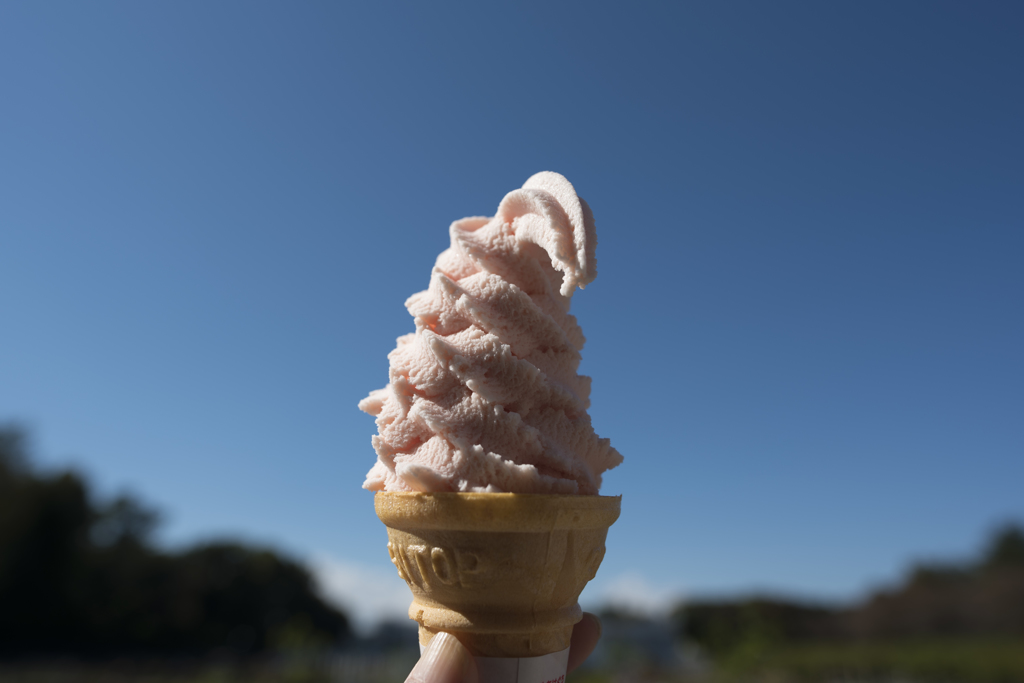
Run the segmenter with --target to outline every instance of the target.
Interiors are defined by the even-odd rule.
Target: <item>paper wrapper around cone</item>
[[[408,615],[419,623],[420,644],[425,646],[438,631],[453,633],[477,657],[534,657],[568,649],[573,627],[583,616],[577,599],[587,583],[594,577],[604,555],[607,530],[619,515],[621,497],[494,493],[427,493],[383,492],[375,494],[375,511],[387,527],[389,556],[414,595]]]

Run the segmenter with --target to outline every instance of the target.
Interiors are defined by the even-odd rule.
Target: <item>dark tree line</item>
[[[1008,525],[994,535],[980,560],[959,565],[924,565],[914,568],[902,584],[892,589],[877,592],[862,603],[846,608],[812,605],[779,599],[761,598],[727,601],[694,601],[680,607],[674,614],[681,635],[688,640],[699,644],[713,656],[726,656],[751,643],[766,645],[814,641],[818,642],[881,641],[928,637],[1024,636],[1024,533],[1018,526]]]
[[[318,597],[312,577],[305,567],[270,550],[231,543],[210,543],[172,554],[158,549],[149,541],[158,517],[130,496],[99,504],[93,499],[83,478],[73,472],[39,473],[30,468],[22,431],[0,427],[0,658],[61,654],[100,657],[114,655],[205,655],[217,651],[251,655],[277,648],[336,643],[350,636],[347,617]]]

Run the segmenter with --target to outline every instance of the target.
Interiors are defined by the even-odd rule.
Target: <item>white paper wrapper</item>
[[[514,658],[473,657],[477,663],[480,683],[564,683],[569,655],[569,648],[562,651],[538,657]]]
[[[561,651],[538,657],[516,658],[474,657],[478,670],[480,683],[564,683],[569,655],[569,647]],[[422,655],[424,648],[421,644],[420,649]]]

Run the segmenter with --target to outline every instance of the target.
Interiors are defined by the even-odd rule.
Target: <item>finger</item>
[[[476,664],[468,651],[452,634],[442,632],[435,635],[423,653],[406,680],[406,683],[479,683]]]
[[[590,613],[584,613],[583,618],[574,628],[571,638],[567,672],[570,672],[584,662],[593,651],[600,637],[602,628],[598,617]]]

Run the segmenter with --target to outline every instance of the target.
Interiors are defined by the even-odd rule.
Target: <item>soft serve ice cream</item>
[[[375,491],[482,492],[598,494],[603,472],[621,463],[621,455],[594,432],[588,413],[591,378],[577,374],[584,337],[569,307],[573,292],[594,280],[596,236],[592,212],[567,180],[557,173],[541,172],[503,198],[493,218],[473,217],[457,221],[450,226],[451,246],[437,257],[428,289],[409,298],[405,305],[415,320],[416,332],[399,338],[390,355],[390,383],[361,401],[358,407],[376,417],[379,434],[371,439],[378,458],[363,487]]]

